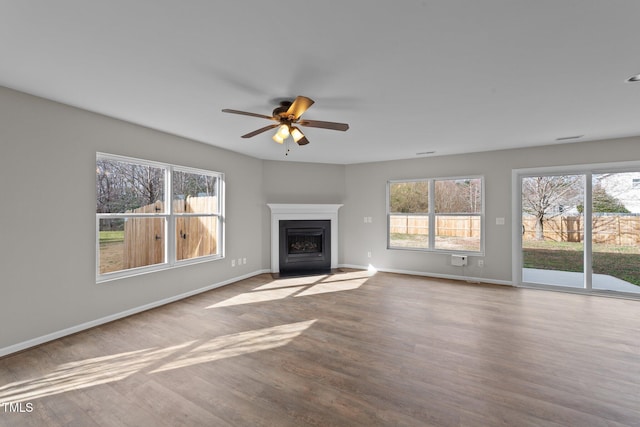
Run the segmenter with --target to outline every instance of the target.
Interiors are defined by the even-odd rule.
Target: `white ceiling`
[[[626,78],[640,71],[640,0],[403,0],[244,1],[200,0],[1,0],[0,21],[0,85],[264,159],[344,164],[416,157],[416,153],[434,151],[438,155],[560,143],[555,138],[582,135],[581,141],[640,135],[640,83],[625,83]],[[222,113],[222,107],[270,115],[277,98],[305,95],[317,101],[302,117],[309,119],[346,122],[352,127],[346,132],[305,128],[310,144],[303,147],[292,146],[289,155],[265,133],[248,140],[239,136],[271,123],[263,119]]]

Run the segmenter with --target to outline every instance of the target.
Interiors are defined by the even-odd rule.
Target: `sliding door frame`
[[[512,252],[513,256],[512,263],[512,279],[514,286],[564,291],[564,292],[581,293],[624,297],[636,299],[640,299],[640,294],[625,292],[593,289],[592,252],[592,235],[593,231],[592,216],[592,180],[594,174],[607,173],[640,172],[640,161],[633,161],[629,162],[620,162],[562,166],[516,169],[512,170]],[[523,242],[522,227],[522,181],[524,177],[539,176],[551,176],[553,175],[582,175],[584,188],[584,231],[583,244],[584,266],[583,272],[584,280],[584,288],[578,288],[523,282],[523,259],[522,246]]]

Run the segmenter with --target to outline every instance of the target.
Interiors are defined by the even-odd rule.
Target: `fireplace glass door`
[[[280,223],[280,267],[280,273],[319,271],[330,270],[330,220],[282,220]]]

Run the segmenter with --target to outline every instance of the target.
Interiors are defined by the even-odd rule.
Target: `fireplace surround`
[[[280,273],[280,221],[287,221],[291,220],[304,221],[329,221],[330,227],[325,243],[330,248],[329,265],[330,270],[338,267],[338,211],[342,204],[277,204],[271,203],[267,204],[271,211],[271,269],[272,273]]]

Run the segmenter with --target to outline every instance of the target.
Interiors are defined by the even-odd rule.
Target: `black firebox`
[[[292,274],[312,274],[330,271],[331,267],[331,228],[331,220],[279,220],[279,270],[281,275]]]

